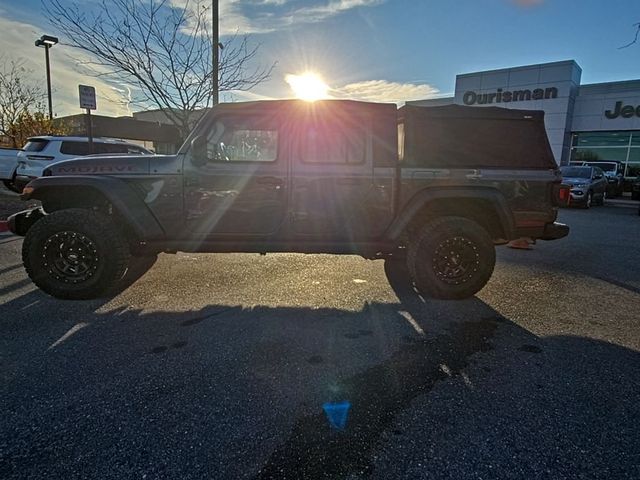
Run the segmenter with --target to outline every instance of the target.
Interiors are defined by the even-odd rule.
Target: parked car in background
[[[20,150],[18,149],[0,148],[0,179],[8,189],[17,191],[14,183],[18,161],[17,156]]]
[[[633,200],[640,200],[640,177],[636,177],[631,183],[631,187],[632,197]]]
[[[602,169],[607,180],[607,196],[611,198],[622,195],[624,188],[624,165],[619,162],[613,161],[586,161],[583,165],[598,167]]]
[[[18,164],[15,176],[14,182],[20,191],[30,181],[41,176],[44,170],[54,162],[84,156],[105,154],[114,155],[122,154],[127,155],[151,155],[152,152],[138,145],[120,140],[101,138],[93,138],[93,150],[90,151],[88,137],[42,136],[29,138],[23,149],[19,151],[17,156]]]
[[[570,194],[571,198],[570,205],[578,205],[588,209],[593,205],[603,205],[608,184],[608,181],[601,168],[594,166],[565,166],[560,168],[562,175],[562,183],[571,186]]]

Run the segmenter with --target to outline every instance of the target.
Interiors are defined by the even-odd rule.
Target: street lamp
[[[42,35],[41,38],[35,41],[35,47],[44,47],[45,49],[46,73],[48,98],[49,118],[53,120],[51,86],[50,73],[49,48],[50,48],[58,43],[58,38],[52,36],[46,35]]]

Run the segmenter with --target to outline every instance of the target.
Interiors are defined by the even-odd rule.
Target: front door
[[[185,212],[187,227],[190,233],[200,234],[208,237],[242,235],[272,235],[279,231],[285,220],[287,212],[287,166],[278,121],[266,116],[245,113],[241,115],[221,114],[211,120],[209,126],[202,129],[203,148],[196,154],[194,147],[186,154],[184,162]]]

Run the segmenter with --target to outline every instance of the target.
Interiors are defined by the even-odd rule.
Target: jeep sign
[[[605,117],[608,119],[615,119],[620,117],[625,118],[631,118],[635,116],[640,117],[640,105],[635,107],[631,105],[623,105],[623,101],[618,101],[615,105],[614,109],[605,111]]]
[[[490,93],[477,93],[473,91],[464,92],[463,101],[465,105],[474,105],[495,104],[535,100],[554,99],[558,97],[558,89],[555,87],[549,87],[545,89],[538,88],[533,90],[525,89],[521,90],[505,91],[499,87],[496,92]]]

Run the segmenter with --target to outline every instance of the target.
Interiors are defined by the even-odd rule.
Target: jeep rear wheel
[[[116,285],[126,272],[129,259],[129,247],[123,235],[108,217],[98,212],[81,209],[67,209],[51,213],[40,219],[28,230],[23,244],[22,255],[25,268],[29,276],[38,287],[52,296],[63,299],[89,299],[98,297]]]
[[[407,265],[415,286],[424,294],[432,298],[445,299],[464,299],[472,296],[485,286],[492,274],[495,264],[495,250],[493,242],[487,231],[474,221],[460,217],[442,217],[427,222],[408,243]]]

